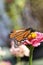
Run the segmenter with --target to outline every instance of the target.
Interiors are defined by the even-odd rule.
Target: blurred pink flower
[[[11,54],[17,57],[29,56],[30,52],[30,50],[26,47],[27,46],[23,44],[19,46],[16,48],[15,49],[14,42],[12,39],[12,46],[10,50]]]
[[[17,48],[13,47],[10,49],[11,54],[17,57],[29,56],[30,52],[30,51],[26,46],[22,44],[23,45],[21,45],[18,47]]]
[[[36,47],[40,45],[41,43],[42,41],[43,43],[43,33],[38,32],[34,32],[37,34],[36,38],[34,38],[30,40],[26,39],[27,40],[24,40],[23,44],[28,45],[28,44],[34,46],[32,47]]]
[[[0,65],[13,65],[8,61],[0,61]]]

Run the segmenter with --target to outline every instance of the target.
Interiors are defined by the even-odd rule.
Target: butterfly
[[[9,39],[14,39],[18,41],[19,42],[23,41],[24,39],[28,38],[29,35],[33,32],[35,32],[35,30],[31,28],[27,28],[27,29],[15,30],[12,31],[9,36],[11,38]]]

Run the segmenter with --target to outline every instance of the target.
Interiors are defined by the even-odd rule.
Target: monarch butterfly
[[[11,32],[9,37],[11,38],[9,39],[14,39],[15,37],[15,41],[16,39],[19,43],[20,42],[25,39],[29,37],[27,36],[31,35],[29,34],[36,31],[35,30],[31,28],[27,28],[27,29],[18,30],[14,30]]]

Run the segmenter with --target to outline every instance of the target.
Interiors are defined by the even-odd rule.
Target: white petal
[[[22,49],[24,50],[24,54],[25,56],[29,56],[30,52],[29,48],[28,48],[24,45],[22,45]]]

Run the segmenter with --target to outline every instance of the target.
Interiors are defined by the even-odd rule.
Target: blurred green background
[[[8,51],[8,48],[6,48],[8,42],[8,34],[10,33],[11,30],[16,29],[17,30],[17,29],[23,29],[24,28],[32,27],[33,29],[36,29],[37,31],[43,32],[43,0],[0,0],[0,46],[4,46],[6,48],[6,50],[3,48],[3,50],[8,51],[8,52],[6,52],[6,56],[5,57],[0,56],[0,60],[3,60],[3,58],[5,59],[6,58],[6,61],[7,59],[10,60],[11,59],[11,61],[13,64],[14,60],[9,51]],[[43,44],[39,47],[38,48],[35,48],[35,51],[34,51],[34,58],[35,60],[33,61],[33,65],[43,65]],[[25,60],[21,62],[20,62],[20,64],[23,64],[26,65],[27,64],[28,65],[28,58],[27,58],[27,61]],[[17,65],[19,65],[18,63]],[[25,57],[24,58],[25,59]],[[8,54],[8,55],[7,54]],[[9,59],[8,58],[9,58]],[[26,62],[25,61],[26,61]],[[15,64],[14,64],[15,65]]]

